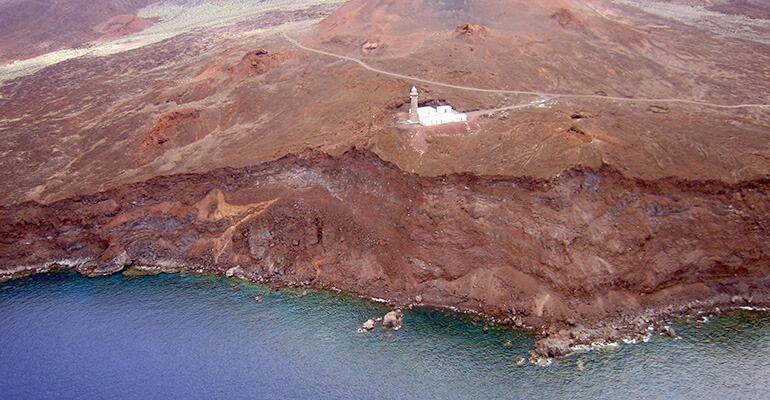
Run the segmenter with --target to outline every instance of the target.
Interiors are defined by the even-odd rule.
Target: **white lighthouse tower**
[[[467,114],[457,112],[449,105],[443,105],[435,108],[430,106],[419,107],[418,102],[418,92],[416,87],[412,87],[410,94],[411,101],[409,113],[409,123],[414,124],[419,124],[425,126],[433,126],[452,123],[467,122]]]
[[[409,113],[409,122],[414,123],[420,123],[419,117],[418,108],[418,93],[417,88],[413,86],[410,93],[411,103]]]

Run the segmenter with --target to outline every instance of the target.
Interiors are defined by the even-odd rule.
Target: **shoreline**
[[[698,322],[706,323],[725,312],[742,311],[761,313],[770,313],[770,303],[753,304],[750,299],[740,299],[747,305],[738,305],[736,298],[726,303],[712,302],[690,302],[686,304],[672,305],[660,310],[650,310],[630,318],[635,323],[629,324],[629,317],[620,320],[611,319],[599,322],[591,328],[578,323],[572,328],[562,329],[555,333],[549,332],[550,326],[536,327],[515,323],[512,318],[501,319],[475,309],[464,309],[449,305],[414,303],[401,303],[357,293],[348,292],[332,286],[318,287],[295,282],[277,282],[266,280],[254,280],[200,267],[192,268],[163,266],[127,265],[121,269],[108,272],[92,273],[82,267],[92,260],[59,260],[36,266],[21,266],[9,269],[0,269],[0,284],[37,276],[66,273],[77,273],[79,277],[87,279],[105,277],[121,274],[127,279],[131,279],[168,274],[180,275],[193,274],[198,276],[229,280],[243,284],[260,286],[277,291],[284,289],[308,289],[341,295],[397,309],[419,309],[438,312],[447,311],[460,315],[474,316],[474,321],[483,322],[485,327],[497,327],[522,330],[532,335],[537,340],[530,352],[529,363],[541,367],[548,367],[554,359],[562,359],[597,350],[618,348],[625,345],[648,343],[653,335],[665,336],[673,340],[681,339],[669,325],[677,321],[683,321],[700,316]]]

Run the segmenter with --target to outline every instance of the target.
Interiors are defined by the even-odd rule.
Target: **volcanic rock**
[[[92,277],[96,277],[110,275],[123,271],[128,266],[132,264],[132,260],[125,250],[107,261],[100,261],[96,260],[87,262],[77,267],[78,272],[85,276]],[[104,260],[104,256],[100,259]]]
[[[571,346],[573,342],[570,338],[562,335],[553,335],[545,338],[537,342],[534,353],[544,358],[563,357],[572,353]]]
[[[487,27],[481,25],[475,24],[471,24],[467,23],[456,27],[455,32],[456,36],[468,39],[485,40],[489,32]]]
[[[560,8],[555,12],[551,16],[551,18],[557,21],[559,25],[563,28],[567,28],[574,29],[583,27],[583,25],[577,17],[569,10],[564,8]]]
[[[234,77],[244,78],[264,74],[279,66],[291,57],[290,53],[286,52],[282,52],[272,53],[267,50],[261,48],[249,52],[243,56],[240,63],[231,68],[231,72]]]
[[[661,335],[665,335],[669,337],[669,338],[676,339],[677,335],[674,329],[668,325],[662,325],[664,326],[660,327],[659,332]]]
[[[395,310],[388,313],[383,317],[382,325],[384,329],[385,328],[396,330],[400,329],[402,325],[403,317],[403,313],[399,310]]]
[[[378,49],[380,45],[377,41],[372,41],[368,40],[361,45],[361,49],[364,54],[368,54]]]
[[[374,319],[369,319],[362,324],[362,329],[369,331],[373,330],[375,327],[376,323]]]

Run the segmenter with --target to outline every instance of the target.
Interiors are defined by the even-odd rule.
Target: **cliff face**
[[[389,299],[397,304],[409,304],[420,294],[423,304],[476,310],[513,322],[551,331],[569,325],[597,326],[686,303],[712,305],[737,301],[768,302],[770,288],[770,180],[732,184],[670,180],[646,181],[628,179],[607,167],[596,170],[571,170],[552,180],[458,175],[430,178],[405,173],[368,152],[351,151],[337,158],[324,155],[291,156],[255,167],[217,170],[203,174],[161,177],[93,195],[64,200],[45,206],[33,202],[0,209],[0,279],[62,268],[75,268],[87,275],[111,274],[132,265],[157,271],[195,270],[279,285],[306,285]]]

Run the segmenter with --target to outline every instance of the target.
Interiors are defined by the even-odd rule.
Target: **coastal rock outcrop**
[[[559,335],[547,337],[537,342],[534,353],[541,357],[547,358],[562,357],[571,354],[573,351],[571,347],[573,343],[569,336]]]
[[[396,330],[400,329],[402,326],[403,318],[403,314],[401,310],[395,310],[389,312],[383,317],[382,324],[383,328],[386,328]]]
[[[78,272],[85,276],[92,277],[111,275],[122,271],[127,267],[131,265],[132,261],[128,253],[124,250],[117,255],[105,261],[94,260],[82,264],[77,267]]]

